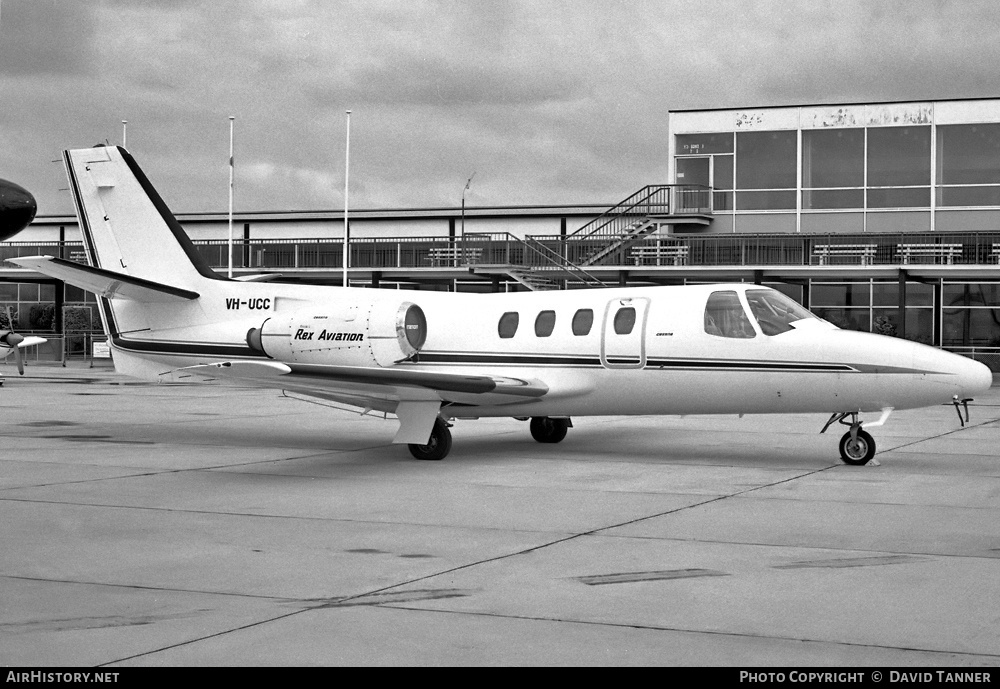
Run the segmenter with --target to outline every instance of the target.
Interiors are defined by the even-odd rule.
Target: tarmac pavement
[[[455,422],[453,452],[442,462],[420,462],[390,442],[397,424],[265,390],[136,382],[101,368],[31,365],[23,378],[8,364],[0,403],[0,663],[7,666],[575,665],[937,667],[996,666],[1000,660],[1000,387],[970,404],[971,422],[963,429],[952,406],[896,412],[875,435],[879,466],[851,467],[838,461],[840,427],[818,434],[826,420],[818,415],[576,418],[566,440],[556,446],[534,443],[524,422],[504,418]]]

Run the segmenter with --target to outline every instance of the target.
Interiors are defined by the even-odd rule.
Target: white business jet
[[[495,294],[412,292],[229,280],[209,268],[133,159],[119,147],[67,151],[64,157],[91,268],[48,256],[9,260],[96,293],[118,371],[152,379],[198,376],[291,391],[398,417],[399,427],[393,442],[406,444],[417,459],[443,459],[451,449],[451,420],[483,417],[530,418],[530,434],[542,444],[563,440],[574,416],[648,415],[813,412],[830,415],[823,432],[836,421],[849,427],[839,444],[844,462],[865,465],[875,455],[875,441],[862,427],[861,412],[882,412],[874,426],[884,422],[892,410],[966,401],[991,386],[991,371],[976,361],[905,340],[838,329],[775,290],[742,284],[596,289]]]

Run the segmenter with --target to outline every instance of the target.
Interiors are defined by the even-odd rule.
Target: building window
[[[765,131],[761,132],[738,132],[736,136],[736,210],[763,210],[796,209],[797,149],[797,135],[795,131]]]
[[[738,189],[796,189],[796,165],[797,137],[795,131],[766,131],[764,132],[737,132],[736,179]]]
[[[905,335],[906,339],[931,344],[933,332],[933,288],[929,285],[918,283],[906,283],[905,333],[899,321],[898,298],[899,282],[860,281],[848,283],[813,283],[810,288],[812,313],[843,329],[855,330],[897,337]]]
[[[865,133],[863,129],[837,129],[833,130],[807,130],[802,133],[802,165],[803,209],[864,208],[864,197]]]
[[[942,318],[942,345],[957,347],[984,346],[1000,347],[1000,283],[958,283],[944,285],[942,292],[943,309]]]
[[[498,331],[500,338],[505,339],[513,338],[517,330],[519,322],[519,316],[518,312],[506,312],[501,317],[498,324]]]
[[[868,186],[873,187],[930,185],[930,127],[884,127],[868,129]]]
[[[936,180],[939,185],[937,203],[942,206],[1000,206],[1000,124],[941,125],[937,129],[937,161]]]

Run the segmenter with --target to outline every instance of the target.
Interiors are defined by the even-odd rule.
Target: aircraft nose
[[[963,397],[973,397],[988,390],[993,385],[993,373],[987,366],[970,358],[959,356],[962,361],[958,362],[956,366],[959,385]]]
[[[33,196],[26,190],[18,185],[8,181],[0,179],[0,241],[5,240],[22,230],[34,219],[37,209],[37,205]]]

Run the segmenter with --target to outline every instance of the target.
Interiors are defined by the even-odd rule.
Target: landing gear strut
[[[835,421],[850,427],[849,431],[842,436],[839,443],[840,454],[843,461],[850,465],[860,466],[868,464],[876,453],[876,445],[873,437],[861,428],[862,423],[858,418],[858,412],[834,413],[821,432],[825,432]],[[849,416],[851,417],[851,421],[844,421]]]
[[[537,442],[544,443],[557,443],[563,440],[567,433],[568,428],[572,427],[572,421],[568,418],[536,417],[531,417],[530,430],[532,436]]]
[[[435,422],[427,445],[411,444],[407,445],[413,457],[419,460],[440,460],[446,457],[450,451],[452,444],[452,437],[448,423],[439,418]]]

